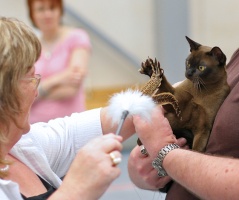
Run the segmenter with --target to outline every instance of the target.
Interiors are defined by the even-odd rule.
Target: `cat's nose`
[[[188,69],[186,72],[185,76],[188,78],[191,78],[195,72],[195,69]]]

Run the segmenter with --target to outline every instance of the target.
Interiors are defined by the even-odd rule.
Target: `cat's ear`
[[[209,54],[213,56],[218,60],[219,64],[219,65],[224,66],[226,62],[226,57],[225,55],[219,47],[213,47],[209,53]]]
[[[192,40],[186,36],[185,36],[190,46],[190,52],[197,50],[198,50],[198,48],[202,45]]]

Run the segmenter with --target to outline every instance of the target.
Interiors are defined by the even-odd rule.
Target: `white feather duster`
[[[129,89],[127,91],[115,94],[112,97],[109,101],[108,115],[111,117],[113,125],[114,124],[119,124],[119,126],[116,132],[116,134],[120,134],[119,133],[124,121],[128,115],[139,115],[143,118],[147,120],[150,120],[151,113],[154,108],[156,105],[151,97],[145,95],[141,92],[137,90],[133,90]]]

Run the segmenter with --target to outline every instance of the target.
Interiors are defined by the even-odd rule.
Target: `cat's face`
[[[185,64],[186,66],[185,77],[197,84],[209,84],[217,82],[224,74],[225,69],[224,68],[226,61],[226,57],[219,47],[213,47],[213,48],[205,46],[202,45],[193,41],[187,37],[186,37],[189,43],[191,52],[187,58]]]

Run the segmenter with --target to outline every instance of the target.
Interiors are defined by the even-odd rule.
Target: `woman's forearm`
[[[107,107],[105,107],[101,109],[101,122],[103,134],[111,133],[115,133],[117,129],[118,125],[116,124],[112,124],[112,120],[108,113]],[[135,132],[135,129],[132,120],[132,118],[128,117],[127,117],[120,132],[120,134],[123,138],[123,140],[125,140],[132,136]]]
[[[238,191],[239,181],[239,160],[235,159],[212,156],[202,154],[194,152],[187,150],[180,149],[176,149],[167,154],[163,162],[163,166],[169,175],[177,182],[195,194],[199,196],[204,199],[216,199],[214,200],[223,199],[238,199],[239,195],[239,189]]]
[[[71,86],[67,85],[65,86],[63,85],[59,87],[56,87],[48,92],[47,96],[45,96],[45,99],[58,100],[62,100],[71,98],[77,95],[79,91],[79,87],[76,86],[76,87]]]
[[[85,75],[80,69],[68,69],[64,71],[56,74],[45,79],[40,83],[39,88],[39,98],[49,99],[54,100],[61,100],[73,97],[78,93],[79,89],[84,81]]]

